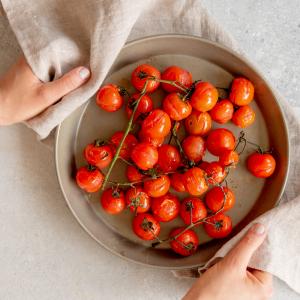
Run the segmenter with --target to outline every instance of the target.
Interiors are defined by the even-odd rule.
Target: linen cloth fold
[[[212,18],[202,6],[200,0],[145,0],[141,1],[119,0],[87,0],[83,1],[73,0],[37,0],[33,1],[13,0],[1,0],[7,17],[27,60],[35,74],[43,81],[57,78],[71,69],[81,64],[90,67],[92,75],[88,83],[77,90],[71,93],[36,117],[26,122],[42,139],[48,136],[51,131],[78,107],[94,95],[101,84],[122,47],[126,41],[150,35],[168,33],[181,33],[195,35],[220,43],[241,53],[241,49],[231,36],[222,29]],[[300,196],[300,184],[296,181],[300,173],[299,154],[296,150],[300,144],[300,129],[298,121],[285,100],[280,98],[288,122],[291,146],[291,164],[288,184],[279,206],[261,216],[258,220],[270,228],[268,237],[255,254],[250,263],[251,267],[268,271],[279,277],[300,294],[300,229],[300,217]],[[208,263],[206,267],[213,263],[217,257],[223,257],[240,238],[246,229],[244,230],[224,245]]]

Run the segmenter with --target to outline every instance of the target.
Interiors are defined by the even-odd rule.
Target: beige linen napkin
[[[88,0],[82,1],[70,0],[2,0],[3,6],[13,30],[28,61],[34,72],[41,80],[46,81],[60,76],[72,68],[81,64],[89,66],[92,72],[92,78],[86,85],[70,94],[38,116],[28,121],[27,125],[37,132],[41,138],[45,138],[55,126],[61,122],[73,111],[92,96],[101,84],[124,43],[129,40],[149,35],[167,33],[183,33],[197,35],[220,43],[237,51],[241,52],[234,40],[210,17],[202,6],[199,0],[145,0],[141,1],[121,0]],[[268,271],[279,277],[295,290],[300,292],[300,221],[300,198],[296,198],[300,193],[300,186],[297,181],[300,170],[298,147],[300,145],[299,124],[286,102],[282,99],[282,104],[288,120],[291,143],[291,156],[292,162],[288,184],[285,192],[281,200],[282,205],[260,217],[260,221],[270,227],[268,237],[251,261],[251,266]],[[227,243],[208,264],[213,263],[216,257],[223,257],[242,235],[244,231]]]

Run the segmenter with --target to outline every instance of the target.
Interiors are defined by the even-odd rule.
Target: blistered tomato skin
[[[202,160],[202,159],[205,154],[205,143],[204,139],[200,136],[198,136],[190,135],[183,140],[182,145],[183,150],[188,159],[196,163]]]
[[[119,89],[116,85],[112,84],[110,84],[103,86],[98,92],[96,98],[96,102],[99,107],[108,112],[114,112],[118,110],[122,107],[124,101],[122,96],[119,91]]]
[[[194,110],[193,110],[191,114],[185,119],[185,128],[188,134],[193,135],[197,135],[204,136],[208,134],[212,127],[212,120],[210,114],[206,112],[201,112]]]
[[[163,175],[159,177],[154,179],[145,180],[144,183],[144,189],[147,194],[151,197],[155,198],[163,196],[168,193],[170,186],[170,180],[168,176],[167,175]]]
[[[178,192],[184,192],[186,191],[183,179],[183,174],[179,173],[175,173],[170,176],[171,181],[171,187]]]
[[[97,140],[95,143],[89,144],[88,144],[84,150],[84,156],[86,160],[89,164],[97,166],[100,169],[107,167],[111,162],[113,158],[113,152],[110,146],[108,145],[104,145],[98,144]]]
[[[234,105],[241,106],[247,105],[253,100],[254,96],[254,87],[252,83],[252,82],[245,78],[239,77],[240,78],[235,78],[232,83],[230,92],[229,99]]]
[[[160,225],[159,223],[154,216],[148,213],[139,213],[133,220],[132,227],[135,234],[140,238],[144,240],[154,240],[159,235],[160,231]]]
[[[184,173],[183,178],[184,183],[186,191],[193,196],[199,196],[206,192],[208,188],[208,186],[205,178],[205,174],[203,170],[197,167],[193,167]]]
[[[206,143],[207,150],[211,153],[216,156],[220,156],[224,151],[229,150],[233,150],[235,146],[235,138],[232,132],[224,128],[217,128],[219,129],[212,130],[209,134]]]
[[[211,119],[220,124],[222,124],[226,123],[232,119],[234,111],[233,103],[226,99],[225,99],[218,102],[209,113],[210,113]]]
[[[271,176],[274,172],[276,167],[276,162],[274,158],[271,154],[265,153],[264,154],[255,152],[248,157],[247,162],[247,167],[250,172],[255,176],[261,178],[267,178]]]
[[[227,166],[234,167],[238,164],[239,160],[239,155],[236,151],[232,150],[225,150],[219,157],[219,163],[224,166]]]
[[[125,197],[127,206],[132,212],[137,213],[143,213],[147,212],[150,208],[151,199],[150,199],[149,195],[146,194],[142,187],[136,186],[138,187],[133,187],[127,190]]]
[[[226,187],[222,187],[216,186],[217,187],[213,187],[211,190],[210,189],[206,195],[205,201],[208,208],[214,213],[222,209],[223,212],[230,210],[234,205],[235,203],[235,198],[234,194],[230,188]]]
[[[138,106],[135,113],[134,120],[135,121],[142,116],[147,114],[151,112],[153,109],[153,102],[149,95],[146,94],[141,97],[141,98]],[[135,107],[136,101],[139,99],[140,95],[139,93],[136,93],[132,95],[129,101],[126,106],[126,111],[128,118],[130,118],[132,114]]]
[[[245,128],[248,127],[254,123],[255,119],[255,113],[253,109],[250,106],[246,105],[239,108],[239,109],[235,111],[233,115],[232,122],[237,126],[241,128]]]
[[[132,149],[131,156],[132,161],[142,170],[147,170],[153,168],[156,163],[157,163],[158,159],[158,152],[156,148],[157,147],[155,147],[149,143],[139,143]]]
[[[180,212],[180,216],[185,224],[190,225],[188,224],[195,223],[202,220],[203,219],[207,216],[207,210],[202,200],[198,198],[194,197],[188,197],[190,198],[185,198],[181,203]]]
[[[165,144],[158,148],[158,158],[157,167],[161,170],[166,173],[175,171],[180,165],[181,163],[181,159],[180,154],[178,150],[175,146],[167,144]]]
[[[177,228],[171,231],[170,236],[171,240],[170,245],[173,251],[183,256],[189,256],[195,253],[199,244],[199,240],[197,235],[192,229],[185,230],[184,226],[180,228]],[[180,235],[176,238],[174,238],[178,235]]]
[[[96,168],[92,166],[87,166],[89,167],[82,167],[77,171],[76,178],[77,185],[82,189],[90,193],[96,192],[100,189],[102,185],[104,180],[104,176],[101,172],[101,171]]]
[[[226,176],[226,172],[223,166],[218,162],[210,162],[203,166],[202,167],[206,174],[206,179],[209,184],[214,185],[220,183],[224,180]]]

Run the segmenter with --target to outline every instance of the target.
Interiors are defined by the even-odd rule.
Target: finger
[[[67,94],[76,89],[86,82],[90,76],[90,70],[84,67],[77,67],[66,74],[60,78],[56,80],[42,85],[41,90],[42,98],[47,101],[47,105],[51,105]]]
[[[228,253],[224,259],[224,263],[228,263],[232,265],[242,271],[246,271],[247,267],[252,256],[256,249],[261,245],[264,240],[266,236],[266,232],[265,227],[261,224],[257,223],[252,226],[245,235],[232,250]]]
[[[259,280],[262,284],[267,285],[272,285],[273,277],[270,273],[259,270],[254,269],[250,271],[251,274]]]

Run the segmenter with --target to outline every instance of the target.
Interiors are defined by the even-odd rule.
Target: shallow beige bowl
[[[288,135],[283,113],[275,96],[265,80],[251,64],[239,55],[217,44],[195,37],[183,35],[163,35],[142,39],[129,43],[123,48],[109,73],[106,82],[111,82],[125,86],[129,85],[130,74],[136,65],[142,63],[150,63],[162,70],[167,66],[176,64],[191,71],[194,79],[208,80],[217,86],[227,87],[234,76],[242,75],[248,78],[253,82],[256,89],[255,102],[251,104],[255,111],[257,116],[255,124],[245,131],[248,139],[266,148],[271,147],[275,149],[277,157],[277,168],[275,174],[268,180],[257,179],[248,173],[245,166],[245,157],[255,149],[247,148],[241,158],[241,162],[236,170],[231,173],[228,180],[229,186],[234,190],[237,200],[235,207],[228,214],[232,217],[234,226],[233,235],[239,231],[253,219],[275,206],[283,191],[287,177],[289,161],[289,150]],[[189,268],[204,264],[227,240],[210,240],[201,227],[196,229],[200,239],[199,249],[195,255],[187,258],[180,258],[169,250],[169,245],[162,245],[157,249],[149,248],[149,243],[145,243],[140,240],[132,233],[131,226],[132,214],[127,211],[120,216],[110,216],[102,212],[99,202],[100,192],[89,196],[77,188],[74,177],[77,168],[85,164],[82,156],[82,152],[86,144],[91,142],[96,138],[109,138],[115,131],[125,129],[126,125],[126,118],[123,110],[113,114],[101,111],[95,104],[95,99],[91,99],[88,103],[78,109],[59,126],[56,137],[56,164],[59,181],[65,198],[71,210],[78,221],[87,232],[100,244],[117,255],[139,263],[162,268],[176,269]],[[167,237],[171,228],[183,225],[179,219],[162,225],[161,238]],[[113,179],[124,180],[123,175],[124,165],[118,164],[113,173]],[[161,92],[157,92],[154,96],[157,106],[163,96]],[[240,130],[230,124],[225,126],[238,135]],[[216,158],[208,155],[205,159],[212,160]]]

